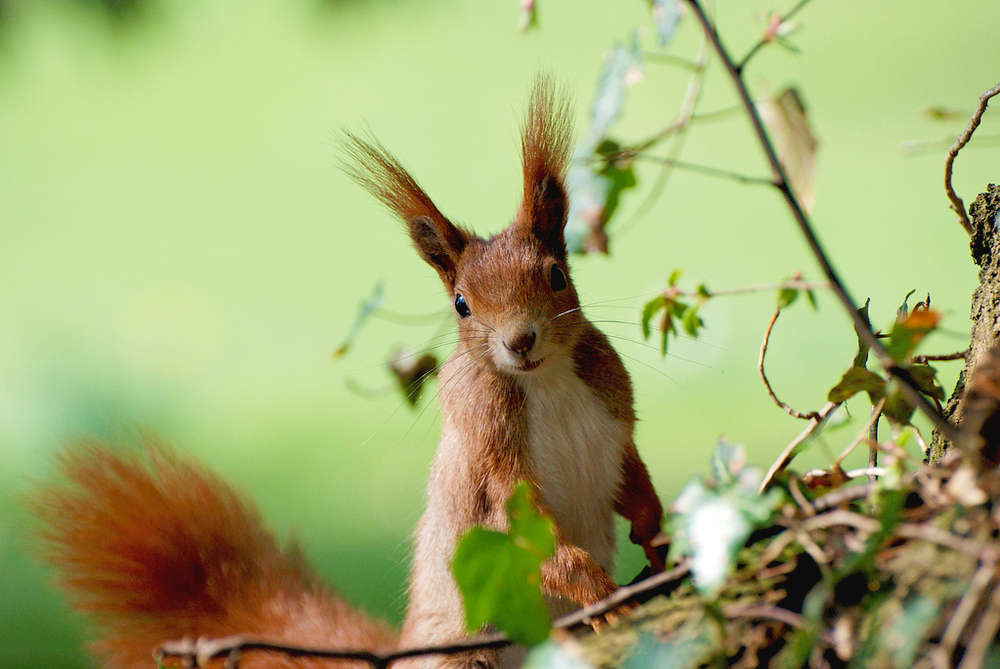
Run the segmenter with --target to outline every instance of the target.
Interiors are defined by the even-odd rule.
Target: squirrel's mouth
[[[544,356],[533,361],[526,361],[518,367],[518,370],[524,372],[528,372],[532,371],[540,366],[544,362],[546,358]]]

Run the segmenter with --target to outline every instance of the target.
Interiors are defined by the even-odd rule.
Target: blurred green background
[[[399,226],[338,170],[338,128],[370,129],[403,160],[446,214],[487,234],[505,226],[519,201],[518,127],[529,84],[539,68],[556,74],[574,91],[582,130],[606,50],[651,27],[647,2],[540,1],[539,30],[519,34],[517,3],[446,0],[211,2],[162,0],[134,17],[110,19],[95,4],[50,1],[0,3],[0,667],[88,667],[82,621],[71,615],[30,557],[29,522],[19,503],[32,478],[50,474],[54,450],[76,435],[129,436],[148,428],[196,455],[257,499],[279,535],[298,537],[307,553],[353,602],[398,622],[402,614],[409,545],[439,429],[432,391],[413,412],[394,393],[366,399],[347,386],[379,387],[390,381],[382,362],[400,345],[438,344],[436,326],[372,322],[346,358],[331,361],[363,300],[383,278],[388,309],[421,315],[448,308],[436,276],[413,252]],[[977,97],[1000,78],[1000,4],[995,0],[840,2],[816,0],[799,15],[798,54],[767,48],[751,63],[746,79],[758,91],[796,83],[804,94],[821,145],[815,222],[821,237],[858,300],[870,297],[873,322],[885,327],[907,291],[930,295],[946,319],[925,350],[948,353],[964,347],[976,271],[942,189],[944,147],[906,156],[900,142],[946,140],[962,129]],[[796,271],[820,278],[776,192],[677,171],[651,211],[612,240],[612,257],[577,257],[574,277],[589,314],[616,338],[634,376],[640,423],[636,440],[664,500],[671,500],[690,476],[703,471],[718,436],[745,443],[753,460],[765,466],[802,427],[768,401],[755,370],[758,346],[775,301],[772,293],[714,300],[702,313],[708,329],[701,341],[680,341],[665,360],[641,339],[639,312],[676,267],[685,267],[685,281],[720,289],[778,281]],[[817,408],[849,362],[856,341],[838,304],[824,293],[818,314],[797,303],[777,324],[767,363],[778,396],[802,410]],[[632,89],[615,135],[634,142],[672,121],[689,75],[677,66],[649,61],[644,81]],[[683,160],[767,175],[742,117],[694,126]],[[719,26],[733,52],[743,54],[761,34],[770,3],[719,2]],[[1000,173],[996,149],[971,147],[958,158],[956,186],[968,201]],[[706,81],[702,111],[734,104],[731,83],[714,67]],[[649,192],[657,169],[646,164],[617,217],[626,222]],[[827,436],[798,466],[821,465],[854,434],[854,429]],[[693,58],[701,34],[687,18],[668,51]],[[936,104],[957,109],[958,120],[932,122],[922,110]],[[639,556],[627,549],[621,578],[635,574]],[[996,134],[1000,121],[988,113],[980,134]],[[950,391],[958,364],[939,365]]]

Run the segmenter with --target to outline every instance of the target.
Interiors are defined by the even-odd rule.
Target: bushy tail
[[[395,643],[393,632],[354,610],[322,584],[301,559],[294,546],[283,551],[264,526],[255,506],[212,473],[161,444],[146,439],[142,449],[117,448],[100,442],[80,443],[61,454],[60,471],[65,480],[41,485],[30,503],[43,524],[41,535],[44,559],[56,568],[59,582],[77,609],[89,615],[97,632],[94,647],[106,666],[118,669],[153,666],[152,651],[163,641],[190,637],[250,634],[297,644],[350,649],[389,650]],[[242,667],[282,667],[305,666],[284,658],[263,655],[240,662]]]

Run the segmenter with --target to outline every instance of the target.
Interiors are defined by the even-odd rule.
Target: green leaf
[[[531,649],[523,665],[523,669],[594,669],[594,666],[574,653],[569,651],[560,644],[551,640],[547,640]]]
[[[778,304],[779,308],[785,308],[791,305],[797,298],[799,294],[799,289],[784,287],[779,290],[778,297]]]
[[[666,297],[662,294],[657,296],[644,305],[641,322],[643,335],[644,339],[648,339],[652,330],[651,320],[655,314],[666,306]]]
[[[914,364],[907,370],[921,392],[928,396],[938,400],[943,400],[945,396],[945,392],[943,388],[937,381],[935,369],[927,364]]]
[[[605,225],[610,221],[617,208],[622,191],[635,187],[637,183],[631,163],[624,165],[619,164],[615,157],[621,150],[621,145],[611,140],[604,140],[596,150],[605,160],[605,165],[599,173],[606,179],[605,198],[603,210],[603,221]]]
[[[896,320],[899,321],[905,320],[909,313],[908,300],[915,292],[915,289],[908,292],[905,297],[901,305],[897,308],[896,313]]]
[[[747,455],[745,447],[741,444],[731,444],[727,440],[719,438],[711,459],[711,470],[717,487],[731,484],[747,464]]]
[[[698,315],[699,303],[693,303],[685,308],[682,313],[681,318],[682,325],[685,331],[691,336],[696,338],[700,329],[704,326],[703,320]]]
[[[762,496],[757,490],[763,476],[759,468],[746,466],[746,452],[744,446],[720,440],[712,458],[713,481],[707,483],[698,479],[692,480],[683,490],[674,503],[668,526],[672,540],[670,552],[675,559],[681,555],[690,555],[694,585],[703,594],[714,597],[722,586],[738,553],[754,528],[770,521],[783,499],[783,493],[775,487]]]
[[[815,292],[812,290],[805,290],[806,295],[809,302],[814,311],[818,311],[818,304],[816,300]]]
[[[646,632],[640,632],[638,639],[622,665],[622,669],[648,669],[666,667],[673,669],[694,669],[705,665],[716,650],[716,646],[703,620],[697,620],[692,616],[687,625],[682,626],[678,634],[672,636],[667,640],[661,640]]]
[[[528,484],[520,483],[507,503],[510,530],[505,533],[474,526],[461,537],[454,553],[452,570],[464,601],[467,625],[471,634],[491,623],[505,632],[514,643],[531,646],[548,639],[551,621],[547,603],[541,591],[541,564],[556,552],[553,521],[538,512],[533,501],[533,492]]]
[[[682,276],[684,272],[684,268],[675,268],[672,272],[668,280],[668,286],[672,287],[676,286]]]
[[[886,399],[883,409],[883,414],[891,421],[900,425],[908,425],[912,418],[915,408],[909,402],[899,387],[898,382],[893,381],[886,395]]]
[[[859,392],[863,391],[867,392],[873,405],[878,403],[884,394],[885,380],[878,375],[863,367],[851,367],[843,376],[840,382],[830,390],[827,397],[828,401],[838,403],[843,402]]]
[[[856,327],[856,333],[858,337],[858,352],[855,356],[852,367],[862,368],[866,367],[869,351],[869,347],[862,338]],[[872,330],[868,312],[870,301],[869,297],[863,306],[858,309],[857,313],[866,326],[868,330]]]
[[[886,350],[892,358],[898,362],[905,362],[927,335],[936,328],[940,318],[939,312],[930,309],[918,307],[903,318],[895,323],[885,346]]]

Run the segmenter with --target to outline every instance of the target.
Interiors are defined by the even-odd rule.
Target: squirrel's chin
[[[543,356],[535,360],[512,361],[506,360],[497,362],[497,367],[502,371],[514,375],[526,375],[531,374],[537,370],[548,360],[548,356]]]

